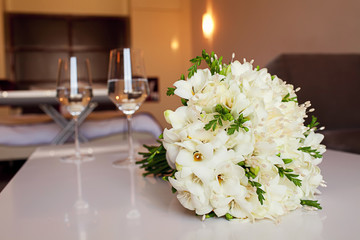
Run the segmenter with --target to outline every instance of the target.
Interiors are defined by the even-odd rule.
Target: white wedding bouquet
[[[275,220],[281,216],[304,205],[320,209],[321,207],[314,195],[319,192],[317,187],[326,185],[317,165],[322,161],[322,155],[325,151],[325,146],[320,144],[324,136],[316,132],[319,124],[314,116],[308,125],[303,125],[308,112],[312,112],[309,101],[298,105],[296,91],[291,84],[287,84],[276,76],[271,76],[266,69],[254,68],[252,62],[231,60],[230,64],[225,64],[214,53],[208,54],[203,50],[202,55],[190,60],[193,64],[189,69],[188,79],[183,76],[175,83],[173,88],[169,88],[167,94],[179,96],[183,104],[174,111],[168,110],[164,113],[166,120],[172,127],[165,130],[159,140],[159,146],[145,146],[149,152],[142,153],[144,160],[137,162],[146,170],[145,174],[166,175],[165,179],[169,181],[180,203],[186,208],[205,218],[215,216],[220,217],[224,216],[228,219],[246,219],[251,221],[267,218]],[[197,69],[203,60],[210,68]]]

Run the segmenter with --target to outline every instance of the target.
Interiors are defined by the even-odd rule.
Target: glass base
[[[133,209],[129,211],[126,216],[128,219],[136,219],[141,217],[141,215],[139,211],[137,210],[139,209]]]
[[[120,168],[126,168],[135,167],[136,165],[136,160],[134,159],[130,159],[126,158],[128,159],[114,161],[113,164],[112,162],[113,167]]]
[[[92,161],[95,159],[93,155],[91,154],[82,154],[79,156],[73,155],[61,157],[60,160],[61,162],[68,163],[77,163],[82,162],[80,163]]]
[[[85,201],[81,199],[80,199],[76,201],[74,205],[74,208],[79,209],[87,209],[89,208],[89,204]]]

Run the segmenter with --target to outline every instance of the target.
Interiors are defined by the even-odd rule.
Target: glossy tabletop
[[[358,204],[360,197],[360,155],[346,153],[328,150],[320,167],[329,187],[320,189],[323,193],[318,197],[324,210],[318,211],[308,211],[301,209],[282,217],[279,223],[268,220],[246,223],[221,219],[208,219],[202,222],[200,217],[182,207],[166,182],[159,178],[143,177],[139,169],[119,169],[112,166],[113,161],[125,155],[126,146],[86,146],[82,149],[93,153],[96,160],[78,164],[60,162],[59,157],[72,151],[72,146],[56,146],[37,149],[12,180],[0,194],[0,239],[37,239],[77,239],[81,240],[96,239],[207,239],[318,239],[359,239],[360,211]]]

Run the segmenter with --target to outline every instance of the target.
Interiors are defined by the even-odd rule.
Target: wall
[[[360,53],[360,17],[359,13],[360,1],[356,0],[305,0],[301,1],[291,0],[287,1],[279,0],[257,0],[249,1],[227,0],[197,0],[192,2],[191,14],[192,20],[192,33],[193,55],[199,55],[202,49],[213,50],[229,61],[234,51],[237,59],[255,59],[255,64],[263,67],[273,58],[282,53]],[[215,20],[215,30],[212,41],[203,39],[201,29],[201,16],[211,4]]]
[[[128,16],[128,0],[63,0],[59,1],[49,0],[3,0],[5,4],[6,11],[10,12],[33,13],[58,14],[75,14],[79,15],[83,14],[88,15],[99,15]]]
[[[158,0],[131,0],[131,31],[132,47],[143,49],[145,58],[146,68],[148,76],[154,76],[159,78],[160,103],[145,103],[140,109],[140,111],[147,111],[153,114],[163,127],[168,126],[163,116],[163,112],[168,109],[175,109],[181,105],[179,98],[174,96],[170,97],[166,95],[167,88],[172,86],[173,83],[179,79],[181,74],[185,73],[189,66],[189,60],[191,57],[191,47],[190,0],[174,0],[170,1]],[[176,49],[176,42],[178,46]]]

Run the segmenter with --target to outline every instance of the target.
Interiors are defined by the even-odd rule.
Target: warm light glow
[[[177,39],[176,38],[172,40],[171,43],[171,48],[174,52],[175,51],[179,48],[179,43]]]
[[[118,96],[115,97],[117,101],[118,100],[121,98]]]
[[[206,38],[210,38],[212,36],[214,29],[214,23],[212,15],[209,13],[205,13],[203,16],[202,21],[202,25],[203,33]]]

